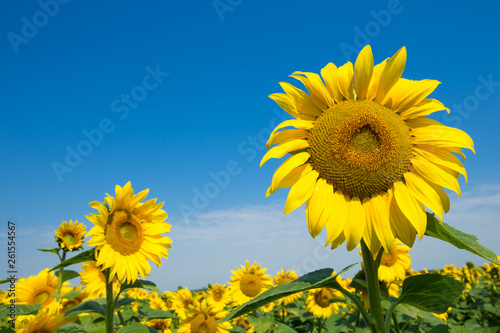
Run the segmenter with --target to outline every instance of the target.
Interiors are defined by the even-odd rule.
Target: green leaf
[[[179,318],[171,311],[166,311],[159,309],[147,309],[143,308],[143,312],[148,319],[158,319],[175,318]]]
[[[414,276],[406,278],[403,282],[403,292],[396,302],[409,304],[422,310],[437,313],[444,313],[460,295],[464,288],[464,284],[454,279],[454,278],[437,274],[423,274]]]
[[[80,325],[73,323],[69,323],[71,324],[66,324],[60,327],[53,332],[55,333],[87,333],[87,330]]]
[[[126,298],[119,298],[118,302],[117,303],[116,308],[117,308],[130,304],[135,301],[137,300],[133,298],[129,298],[125,297]]]
[[[427,227],[425,235],[442,240],[451,244],[460,249],[463,249],[477,255],[494,263],[499,264],[497,256],[494,252],[480,244],[477,237],[473,235],[467,234],[457,229],[456,229],[445,223],[441,223],[433,214],[427,213]]]
[[[261,332],[263,333],[269,330],[272,326],[274,322],[274,316],[271,314],[267,314],[264,316],[260,317],[256,317],[248,316],[247,318],[251,325],[253,325],[255,329],[255,332]]]
[[[15,315],[18,316],[22,316],[31,314],[35,314],[38,310],[42,309],[40,304],[29,305],[21,304],[15,304]],[[10,309],[6,307],[2,307],[0,311],[0,318],[7,318],[10,313]]]
[[[10,283],[12,279],[3,279],[1,280],[0,281],[0,286],[1,284]],[[19,278],[15,278],[14,280],[19,280]]]
[[[75,271],[71,270],[64,270],[63,273],[63,282],[66,281],[79,277],[79,273]],[[56,275],[58,276],[57,272]]]
[[[65,312],[65,316],[70,317],[74,317],[82,313],[89,313],[96,312],[100,314],[104,317],[105,317],[105,300],[103,299],[98,299],[96,300],[92,300],[86,301],[77,305],[69,310]]]
[[[140,288],[148,290],[155,292],[159,295],[162,295],[162,293],[156,286],[153,282],[145,280],[141,280],[137,279],[134,283],[125,283],[121,285],[120,293],[128,289],[136,288]]]
[[[95,261],[95,248],[92,248],[92,249],[82,252],[77,255],[62,262],[56,266],[51,269],[50,271],[58,270],[62,267],[66,267],[71,265],[80,263],[88,261]]]
[[[439,325],[434,327],[433,327],[430,333],[449,333],[450,331],[450,330],[449,326],[442,324]]]
[[[51,249],[36,249],[39,251],[51,253],[58,254],[60,250],[60,248],[53,248]]]
[[[278,322],[276,322],[276,327],[272,329],[274,333],[297,333],[297,331],[289,326],[285,324]]]
[[[149,333],[149,331],[148,327],[139,323],[132,323],[132,324],[125,326],[121,328],[116,332],[118,333]]]
[[[342,288],[336,280],[337,276],[348,270],[358,264],[354,264],[347,267],[338,274],[332,276],[333,270],[329,268],[322,269],[309,273],[290,283],[277,286],[270,289],[237,308],[217,323],[224,322],[248,313],[276,300],[296,293],[312,289],[326,287],[337,289]]]

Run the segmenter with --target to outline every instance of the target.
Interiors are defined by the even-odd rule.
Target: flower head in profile
[[[234,304],[238,306],[247,302],[271,287],[272,282],[269,275],[264,273],[268,268],[260,268],[260,264],[255,263],[251,266],[247,260],[245,265],[230,272],[233,273],[229,282],[232,294]]]
[[[388,252],[382,248],[378,251],[385,251],[383,252],[378,272],[379,280],[384,282],[389,283],[393,282],[397,280],[404,280],[406,276],[406,272],[410,270],[411,266],[411,259],[408,252],[412,250],[411,249],[396,239],[392,251]]]
[[[171,240],[161,234],[170,232],[171,225],[164,222],[168,215],[161,209],[163,203],[156,203],[156,199],[152,199],[142,202],[148,194],[148,188],[135,195],[129,181],[123,188],[117,185],[115,191],[117,196],[113,197],[107,194],[103,203],[96,201],[90,203],[91,207],[97,209],[98,213],[86,216],[95,225],[87,234],[90,239],[87,245],[96,247],[96,265],[105,269],[110,268],[110,278],[116,276],[121,283],[136,281],[139,275],[143,278],[150,273],[151,267],[148,260],[160,266],[162,257],[167,259]]]
[[[69,251],[79,250],[83,245],[83,239],[86,232],[86,228],[84,224],[80,223],[76,220],[74,222],[71,220],[68,222],[64,220],[57,230],[55,230],[56,236],[56,240],[60,247]]]
[[[84,292],[88,294],[90,298],[102,298],[106,296],[106,280],[101,268],[96,265],[96,261],[85,261],[81,267],[82,271],[79,273],[82,285],[84,285]],[[120,284],[116,277],[113,280],[113,294],[115,298],[120,290]]]
[[[280,188],[290,188],[285,206],[286,215],[305,203],[308,228],[314,238],[326,227],[328,244],[334,248],[346,242],[348,251],[352,250],[363,240],[373,254],[382,246],[390,253],[396,237],[411,248],[417,235],[423,237],[427,225],[426,206],[442,220],[443,213],[450,209],[449,199],[442,187],[461,193],[458,181],[460,173],[466,178],[466,172],[456,154],[463,156],[462,148],[473,149],[473,140],[464,132],[425,117],[435,112],[448,109],[436,99],[427,98],[440,82],[433,80],[409,80],[401,77],[406,63],[406,48],[402,48],[393,56],[374,66],[374,60],[370,46],[366,46],[360,53],[354,65],[350,62],[338,68],[331,62],[321,70],[321,75],[307,72],[294,72],[291,76],[304,84],[309,94],[287,83],[281,83],[284,92],[270,95],[293,119],[284,121],[273,130],[267,143],[268,151],[261,160],[261,165],[270,159],[292,154],[275,172],[266,195],[270,195]]]
[[[79,318],[77,317],[68,318],[61,314],[55,314],[50,312],[50,309],[46,308],[42,308],[36,315],[22,316],[18,316],[15,324],[16,332],[21,333],[55,332],[54,331],[63,325],[74,322]]]

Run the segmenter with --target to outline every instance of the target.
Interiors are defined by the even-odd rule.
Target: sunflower
[[[217,324],[213,324],[226,316],[230,312],[226,311],[219,311],[210,306],[206,300],[188,307],[187,316],[182,322],[177,332],[182,333],[229,333],[228,329],[233,328],[229,322],[225,322]]]
[[[389,253],[382,249],[378,250],[383,252],[378,272],[379,280],[384,282],[389,283],[393,282],[397,280],[404,280],[406,276],[406,272],[410,269],[411,265],[411,259],[408,253],[411,249],[396,239],[394,245],[392,249]]]
[[[50,308],[49,312],[51,313],[64,315],[66,311],[67,311],[81,303],[89,299],[90,294],[86,291],[82,291],[80,286],[73,286],[72,288],[68,288],[61,293],[61,296],[65,296],[67,293],[78,291],[79,293],[74,297],[70,299],[66,298],[61,299],[60,302],[52,302],[48,307]]]
[[[58,328],[63,325],[74,322],[78,319],[78,317],[68,318],[61,314],[56,315],[52,313],[50,313],[49,309],[40,309],[36,315],[22,316],[18,317],[15,324],[16,332],[21,333],[53,332]]]
[[[193,295],[191,291],[187,288],[183,288],[185,289],[180,289],[175,292],[172,297],[173,303],[172,307],[175,312],[181,319],[185,319],[187,315],[188,307],[191,306],[196,306],[198,303],[197,299]]]
[[[89,261],[82,263],[85,265],[81,266],[82,272],[79,273],[81,281],[81,284],[85,286],[83,291],[90,295],[91,298],[101,298],[105,297],[106,293],[106,280],[101,268],[96,266],[96,261]],[[113,290],[114,298],[118,294],[120,287],[120,283],[115,277],[113,280]]]
[[[328,288],[318,288],[309,290],[306,303],[306,307],[311,313],[317,317],[324,318],[328,318],[339,310],[339,303],[331,301],[337,298],[341,298],[342,294],[334,289]]]
[[[35,304],[40,304],[43,308],[48,306],[57,300],[50,294],[57,294],[58,279],[53,272],[49,272],[48,267],[40,272],[37,276],[31,276],[27,278],[20,278],[17,284],[17,304],[26,304],[30,305]],[[72,290],[71,289],[68,282],[64,282],[61,290],[61,294],[65,294]]]
[[[346,241],[348,251],[353,250],[363,239],[373,254],[381,245],[390,253],[396,236],[411,248],[417,234],[422,238],[425,232],[427,220],[425,205],[442,220],[443,212],[448,212],[450,205],[449,199],[442,186],[461,194],[457,179],[461,173],[466,179],[466,172],[460,161],[453,153],[463,154],[462,147],[474,151],[472,139],[463,131],[448,127],[425,117],[435,111],[448,110],[439,100],[425,98],[441,83],[434,80],[412,81],[401,77],[406,61],[406,48],[402,48],[392,57],[375,66],[370,46],[366,46],[360,53],[354,65],[350,62],[338,68],[332,62],[321,70],[322,81],[318,73],[294,72],[291,76],[304,84],[309,94],[287,83],[280,83],[286,94],[280,93],[269,95],[282,108],[295,118],[281,123],[272,132],[267,143],[267,149],[274,145],[263,157],[261,165],[271,158],[280,158],[288,153],[292,155],[276,170],[266,196],[281,188],[291,188],[285,204],[285,215],[291,212],[306,202],[307,223],[310,234],[315,237],[327,226],[327,244],[334,248]]]
[[[260,269],[260,265],[255,262],[251,267],[247,259],[245,266],[241,266],[241,269],[237,268],[231,272],[233,275],[229,282],[232,291],[233,301],[236,306],[242,305],[271,287],[271,281],[270,276],[263,273],[268,269],[264,268]]]
[[[62,223],[56,231],[55,229],[56,236],[56,240],[60,247],[69,251],[79,250],[83,245],[83,239],[86,232],[86,227],[83,223],[79,223],[76,219],[74,222],[71,219],[70,222],[64,221]]]
[[[246,332],[247,333],[254,333],[255,331],[254,327],[248,320],[246,315],[242,315],[232,320],[233,326],[243,328]]]
[[[292,282],[297,279],[298,279],[298,275],[292,270],[284,271],[286,270],[280,269],[282,270],[278,271],[275,277],[273,277],[273,285],[276,286],[286,284]],[[280,304],[287,305],[292,303],[296,301],[301,298],[302,294],[302,292],[299,293],[296,293],[282,298],[278,300],[279,305]]]
[[[210,286],[207,292],[207,301],[210,305],[216,309],[220,310],[224,309],[227,304],[231,302],[231,297],[230,293],[224,284],[223,285],[217,284]]]
[[[110,267],[110,277],[116,276],[120,282],[135,282],[139,274],[144,279],[151,269],[148,259],[160,267],[162,257],[167,258],[171,240],[160,234],[169,232],[171,225],[164,221],[168,216],[161,208],[164,203],[156,203],[156,199],[151,199],[144,202],[139,202],[147,196],[149,190],[147,189],[135,195],[129,181],[123,188],[117,185],[115,190],[116,194],[115,198],[107,194],[103,203],[95,201],[90,203],[91,207],[97,209],[98,213],[85,216],[95,225],[88,233],[86,237],[93,237],[88,241],[88,246],[96,246],[96,253],[97,265],[105,269]]]
[[[156,319],[148,320],[145,324],[145,325],[154,329],[160,332],[166,333],[170,333],[172,332],[170,328],[171,322],[172,324],[172,319],[170,318],[166,318],[168,319]]]

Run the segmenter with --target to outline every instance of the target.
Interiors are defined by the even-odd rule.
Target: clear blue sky
[[[471,3],[451,1],[310,1],[286,1],[277,2],[238,0],[154,2],[122,1],[90,2],[43,0],[39,1],[3,1],[0,7],[0,110],[0,222],[5,225],[0,230],[4,243],[7,220],[15,220],[18,227],[18,266],[20,274],[27,277],[57,262],[47,254],[35,252],[36,248],[51,247],[54,231],[63,220],[78,220],[92,227],[85,217],[91,210],[88,203],[114,193],[114,186],[130,180],[136,192],[150,187],[150,197],[164,201],[172,226],[170,258],[150,277],[164,290],[181,285],[196,288],[211,282],[226,282],[233,268],[256,259],[274,275],[278,269],[332,267],[338,270],[360,257],[340,249],[331,254],[308,235],[303,208],[291,215],[281,216],[286,189],[266,199],[264,195],[279,160],[258,168],[270,128],[285,116],[267,95],[281,91],[278,81],[301,85],[289,76],[294,70],[318,72],[330,61],[338,65],[354,60],[359,49],[370,43],[377,63],[392,55],[403,46],[407,46],[408,60],[403,77],[411,79],[435,79],[443,82],[430,97],[440,100],[453,111],[449,116],[439,112],[434,119],[468,132],[474,140],[477,154],[468,153],[465,163],[470,184],[462,183],[463,199],[452,193],[452,212],[444,219],[458,228],[478,235],[483,243],[498,253],[500,193],[498,133],[500,94],[499,3],[492,1]],[[444,244],[425,239],[413,247],[414,268],[432,268],[452,262],[461,266],[466,260],[485,261]]]

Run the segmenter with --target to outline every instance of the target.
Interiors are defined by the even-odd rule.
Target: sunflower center
[[[34,295],[33,299],[32,304],[39,304],[46,305],[46,301],[47,303],[51,297],[50,294],[50,292],[46,290],[43,290]]]
[[[241,278],[240,284],[240,288],[243,294],[249,297],[253,297],[257,296],[260,292],[262,288],[262,283],[260,278],[256,274],[248,273]]]
[[[218,302],[221,301],[222,297],[222,293],[219,291],[213,294],[213,299]]]
[[[384,252],[381,259],[381,264],[386,266],[390,266],[394,265],[397,261],[397,255],[393,252],[395,251],[391,251],[391,253],[387,254]]]
[[[74,245],[78,242],[77,241],[76,237],[72,234],[65,234],[63,240],[64,238],[64,242],[68,245]]]
[[[323,308],[326,308],[330,306],[331,305],[330,300],[333,296],[331,292],[326,289],[322,289],[314,295],[314,299],[316,304]]]
[[[215,322],[215,319],[211,316],[206,315],[206,314],[201,313],[194,317],[191,321],[191,332],[194,333],[213,333],[217,332],[217,325],[213,325],[211,324]]]
[[[109,216],[105,231],[106,242],[107,241],[113,249],[123,255],[131,255],[139,251],[144,240],[143,231],[141,224],[135,216],[135,215],[127,211],[121,210],[117,210]]]
[[[397,181],[401,180],[404,173],[409,169],[412,146],[409,128],[399,116],[390,109],[368,100],[361,101],[351,100],[336,105],[328,109],[317,119],[309,140],[309,151],[313,168],[330,184],[336,189],[349,196],[362,198],[385,192]]]

